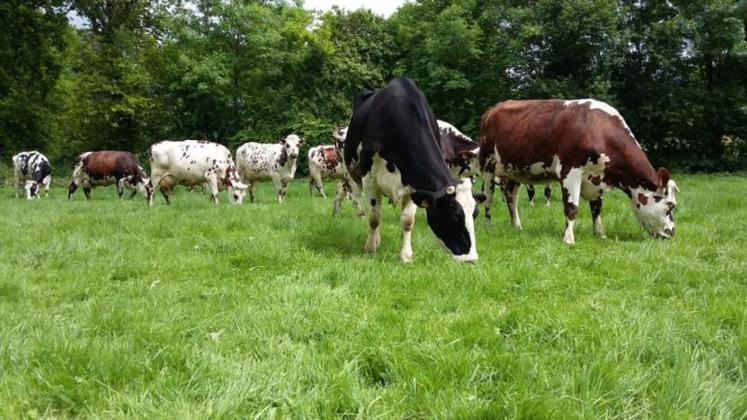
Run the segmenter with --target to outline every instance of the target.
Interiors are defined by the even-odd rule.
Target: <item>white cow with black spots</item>
[[[170,204],[170,195],[172,188],[176,185],[181,185],[189,187],[204,185],[210,193],[213,204],[218,205],[218,191],[227,190],[230,204],[241,204],[247,188],[240,180],[230,151],[223,145],[202,140],[185,140],[183,141],[163,141],[152,145],[150,149],[151,173],[151,178],[154,188],[159,187],[167,203]]]
[[[44,155],[37,151],[29,151],[16,154],[12,158],[14,169],[14,185],[16,192],[16,198],[19,198],[20,182],[25,181],[24,189],[26,198],[29,200],[39,197],[40,186],[45,188],[47,198],[49,194],[49,186],[51,182],[51,166],[48,159]]]
[[[237,150],[237,165],[239,175],[242,181],[248,185],[250,200],[254,202],[254,185],[259,181],[272,180],[276,190],[278,204],[282,203],[287,192],[287,187],[294,177],[299,153],[299,147],[305,143],[304,139],[292,133],[276,144],[248,142],[240,146]]]

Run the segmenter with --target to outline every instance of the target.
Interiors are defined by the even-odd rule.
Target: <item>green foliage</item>
[[[605,198],[604,218],[609,240],[593,237],[590,212],[581,210],[576,226],[577,246],[562,245],[563,213],[557,192],[550,208],[519,202],[525,230],[511,229],[506,211],[494,213],[494,225],[475,224],[480,261],[469,265],[454,263],[428,229],[421,209],[413,232],[414,262],[408,266],[399,260],[401,237],[399,213],[387,205],[382,212],[382,246],[373,256],[363,253],[367,227],[346,201],[341,216],[331,218],[332,201],[310,196],[304,179],[292,182],[286,202],[277,206],[270,181],[257,186],[257,203],[231,207],[222,192],[220,206],[214,209],[207,194],[178,188],[170,207],[159,197],[155,206],[147,209],[143,197],[119,201],[113,187],[95,189],[90,203],[80,193],[67,203],[67,189],[53,187],[49,198],[33,202],[14,198],[10,188],[0,188],[0,210],[11,223],[0,223],[3,257],[0,264],[0,418],[42,417],[129,418],[341,418],[741,418],[747,409],[747,241],[742,204],[747,178],[734,176],[674,176],[681,189],[676,212],[677,236],[671,241],[651,241],[633,217],[627,196],[615,191]]]
[[[9,155],[23,148],[30,149],[36,148],[42,149],[54,140],[53,113],[58,105],[51,94],[62,69],[62,58],[65,53],[64,33],[67,27],[67,20],[61,7],[63,0],[9,0],[0,2],[0,153]]]

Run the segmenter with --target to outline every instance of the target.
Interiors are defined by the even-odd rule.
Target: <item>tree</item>
[[[57,104],[51,96],[62,68],[62,60],[66,47],[64,37],[67,27],[67,20],[61,0],[8,0],[0,3],[0,152],[14,153],[23,149],[42,149],[54,140],[54,128],[51,122]]]

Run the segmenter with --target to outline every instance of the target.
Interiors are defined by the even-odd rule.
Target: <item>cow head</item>
[[[641,187],[635,188],[631,190],[631,204],[636,218],[652,237],[662,239],[672,238],[675,233],[675,227],[673,213],[676,206],[676,200],[675,193],[680,191],[674,181],[670,179],[669,171],[661,167],[658,172],[658,184],[654,190]]]
[[[38,198],[39,189],[39,183],[36,182],[32,180],[27,180],[24,186],[25,193],[28,200],[34,200],[32,199]]]
[[[143,178],[138,185],[138,189],[143,193],[147,201],[149,204],[152,200],[154,192],[154,186],[149,178]]]
[[[473,218],[476,203],[471,191],[472,183],[470,179],[464,179],[457,185],[450,185],[443,191],[434,193],[426,191],[415,191],[410,196],[417,205],[426,209],[427,221],[432,231],[454,258],[457,262],[475,262],[478,258],[475,240]]]
[[[305,143],[304,139],[294,134],[291,134],[280,141],[280,143],[283,147],[289,159],[293,160],[298,158],[299,152],[299,147]]]
[[[228,194],[230,204],[241,204],[248,188],[248,186],[241,181],[234,167],[230,166],[226,171],[226,175],[223,181],[226,187]]]

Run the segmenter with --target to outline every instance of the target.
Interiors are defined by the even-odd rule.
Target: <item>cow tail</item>
[[[497,127],[493,127],[493,119],[495,108],[491,108],[482,115],[480,122],[479,145],[480,143],[479,160],[480,169],[484,170],[487,162],[488,162],[495,152],[495,132]]]

